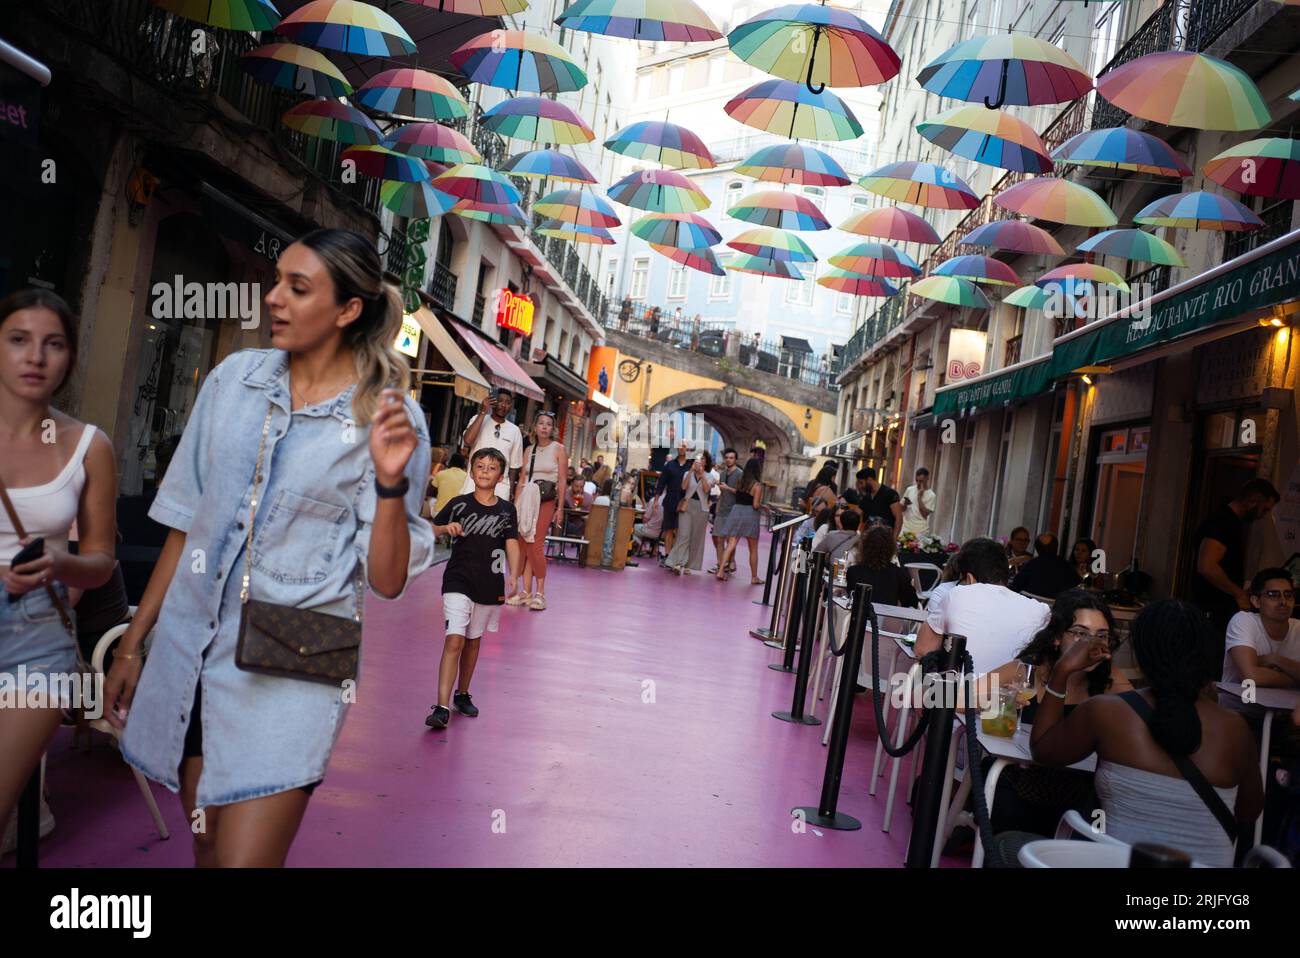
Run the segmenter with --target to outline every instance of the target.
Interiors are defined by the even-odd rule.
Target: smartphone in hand
[[[10,568],[12,569],[40,558],[44,553],[44,547],[45,541],[43,537],[37,537],[21,549],[13,558],[10,563]],[[11,603],[19,600],[22,596],[7,592],[9,602]]]

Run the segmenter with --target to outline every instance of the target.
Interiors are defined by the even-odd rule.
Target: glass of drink
[[[982,712],[980,718],[982,730],[986,735],[1008,738],[1014,737],[1018,726],[1017,688],[1000,686],[992,691],[992,697],[987,708]]]

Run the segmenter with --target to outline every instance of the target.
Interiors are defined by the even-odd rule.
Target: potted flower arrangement
[[[898,544],[900,565],[912,562],[924,562],[943,567],[950,555],[958,551],[959,547],[956,543],[950,542],[945,545],[942,539],[930,533],[916,534],[908,531],[899,536]]]

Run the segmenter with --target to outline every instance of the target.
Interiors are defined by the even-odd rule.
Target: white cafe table
[[[1300,706],[1300,690],[1256,687],[1254,691],[1254,704],[1264,709],[1260,748],[1260,771],[1264,786],[1267,787],[1267,775],[1268,761],[1271,739],[1271,725],[1276,712],[1291,712]],[[1244,689],[1241,683],[1218,682],[1217,687],[1225,693],[1241,698]],[[1256,819],[1254,844],[1259,845],[1262,838],[1263,814]]]

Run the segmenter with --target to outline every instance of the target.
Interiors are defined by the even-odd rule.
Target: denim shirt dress
[[[253,476],[268,403],[272,409],[252,546],[250,598],[352,618],[355,611],[358,567],[363,577],[376,505],[368,426],[354,425],[351,409],[352,389],[320,404],[292,411],[287,353],[279,350],[245,350],[231,355],[208,375],[150,512],[152,519],[186,534],[185,546],[159,614],[142,675],[129,711],[121,750],[127,762],[174,792],[179,790],[179,768],[197,684],[202,681],[201,715],[204,761],[197,792],[198,807],[219,806],[301,787],[322,779],[347,710],[340,687],[243,671],[234,664],[241,609],[240,596]],[[432,564],[432,527],[419,515],[432,455],[421,409],[407,397],[406,406],[419,440],[405,471],[411,487],[404,500],[410,539],[407,584]]]

